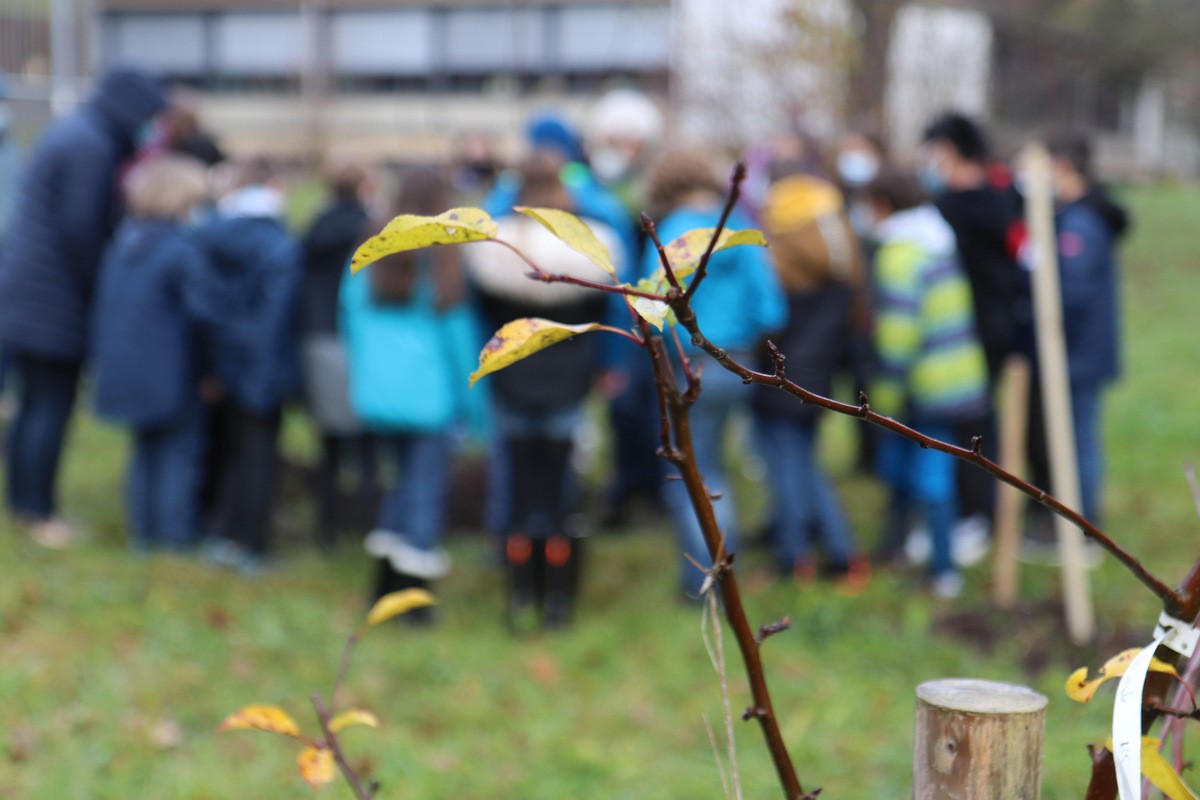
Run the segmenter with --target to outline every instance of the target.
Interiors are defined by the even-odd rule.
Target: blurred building
[[[199,91],[206,122],[221,132],[232,151],[261,151],[298,156],[330,145],[390,158],[443,157],[454,134],[479,130],[510,138],[531,109],[550,105],[573,111],[609,83],[626,82],[664,92],[670,55],[670,0],[560,0],[516,3],[482,0],[100,0],[99,48],[103,62],[137,61]]]

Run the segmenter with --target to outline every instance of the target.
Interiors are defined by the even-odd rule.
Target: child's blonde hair
[[[173,154],[162,154],[135,167],[128,177],[125,188],[128,208],[131,216],[173,220],[178,221],[185,219],[194,206],[209,197],[210,191],[206,167],[202,162],[191,157]]]

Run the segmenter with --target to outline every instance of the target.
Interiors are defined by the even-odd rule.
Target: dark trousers
[[[168,549],[182,549],[194,544],[198,534],[200,487],[203,476],[203,460],[207,435],[206,410],[197,402],[179,420],[169,426],[135,430],[133,451],[127,478],[127,507],[135,547],[142,549],[160,547]]]
[[[81,365],[80,360],[47,358],[10,349],[11,367],[18,382],[18,410],[8,434],[6,451],[7,501],[10,509],[16,514],[35,519],[47,519],[56,513],[56,480],[67,427],[73,408]]]
[[[356,463],[353,526],[365,528],[372,524],[379,497],[376,441],[371,434],[345,435],[322,433],[321,438],[321,459],[318,467],[317,482],[319,541],[327,547],[335,543],[338,526],[339,478],[346,461],[353,459]]]
[[[215,496],[212,510],[211,535],[241,544],[252,553],[262,556],[268,549],[270,524],[279,459],[277,445],[281,416],[279,409],[262,415],[225,404],[218,412],[221,416]]]
[[[662,463],[657,454],[659,431],[658,409],[653,374],[648,362],[643,365],[640,353],[638,360],[628,365],[630,383],[610,402],[609,411],[613,439],[614,479],[608,491],[608,503],[611,511],[617,513],[630,498],[641,495],[656,499],[662,478]]]

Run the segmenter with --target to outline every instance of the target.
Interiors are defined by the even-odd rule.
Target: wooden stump
[[[923,683],[916,689],[917,699],[914,751],[914,800],[1040,800],[1044,716],[1047,698],[1029,688],[1011,684],[969,679],[946,679]]]

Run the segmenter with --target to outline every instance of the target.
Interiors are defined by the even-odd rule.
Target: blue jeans
[[[889,507],[890,527],[905,526],[910,510],[915,510],[924,517],[930,531],[932,550],[930,570],[934,576],[955,571],[951,550],[951,534],[957,515],[955,472],[957,463],[953,457],[931,449],[924,449],[919,444],[895,434],[889,434],[880,441],[877,456],[877,470],[891,490]],[[953,440],[953,428],[949,424],[916,424],[912,426],[930,437],[944,441]]]
[[[16,350],[10,350],[11,366],[18,381],[18,412],[8,433],[6,454],[7,486],[7,502],[13,513],[34,519],[48,519],[56,513],[56,479],[67,427],[73,408],[81,365],[81,361],[46,358]]]
[[[183,549],[195,543],[199,532],[199,496],[208,426],[205,408],[197,402],[177,424],[168,427],[135,430],[133,452],[127,476],[127,507],[135,547],[139,549],[158,547],[169,549]]]
[[[776,555],[781,568],[790,572],[800,560],[811,558],[810,530],[816,526],[824,554],[829,563],[840,566],[849,564],[852,553],[852,540],[841,502],[816,459],[816,421],[762,413],[755,420],[759,450],[766,463],[772,498]]]
[[[716,520],[725,538],[727,552],[734,552],[737,546],[736,511],[730,491],[730,485],[722,458],[723,441],[730,420],[736,411],[748,408],[749,394],[739,378],[713,362],[708,362],[704,371],[700,396],[690,413],[691,431],[696,461],[709,492],[721,495],[722,499],[714,501]],[[680,549],[681,582],[685,592],[694,596],[698,594],[706,576],[687,559],[689,555],[706,568],[711,568],[712,561],[696,515],[683,482],[674,478],[677,470],[669,468],[672,479],[665,481],[663,493],[665,502],[672,515]]]
[[[448,481],[450,454],[450,438],[442,433],[413,433],[404,435],[380,434],[378,441],[380,457],[393,459],[396,472],[393,484],[385,491],[377,519],[377,528],[402,535],[405,541],[417,550],[432,552],[439,547],[445,524],[445,497]]]

